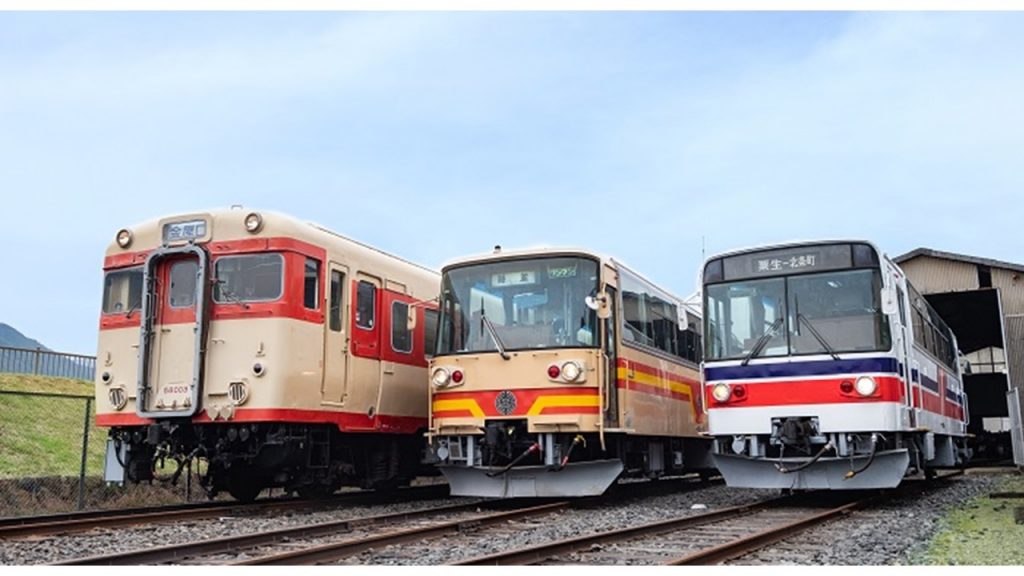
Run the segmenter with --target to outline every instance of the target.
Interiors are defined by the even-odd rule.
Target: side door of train
[[[323,404],[344,404],[349,376],[349,353],[351,333],[351,327],[349,322],[350,296],[348,267],[335,261],[330,261],[328,265],[327,294],[326,302],[327,310],[327,319],[325,323],[323,377],[321,390]]]
[[[346,381],[345,403],[347,410],[365,414],[371,419],[376,415],[381,383],[381,355],[382,331],[381,296],[382,283],[380,278],[363,273],[359,271],[350,285],[352,290],[350,354],[349,377]]]
[[[897,313],[890,316],[895,320],[889,324],[894,327],[892,336],[893,340],[893,349],[902,368],[901,376],[904,380],[905,401],[906,405],[902,408],[905,414],[903,425],[910,428],[918,427],[920,403],[915,401],[915,388],[912,377],[913,372],[917,370],[918,365],[913,352],[913,344],[910,324],[911,318],[909,303],[901,276],[891,270],[890,277],[897,302]]]

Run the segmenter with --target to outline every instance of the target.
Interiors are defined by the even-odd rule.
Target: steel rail
[[[707,565],[718,564],[728,560],[742,556],[748,553],[779,541],[789,538],[798,533],[822,524],[873,502],[880,497],[872,496],[803,518],[750,535],[741,537],[733,541],[700,551],[665,563],[665,565]]]
[[[566,554],[586,549],[593,545],[630,539],[640,536],[653,535],[722,520],[730,519],[779,505],[791,501],[795,496],[787,495],[749,504],[740,505],[702,514],[674,518],[626,528],[585,535],[536,546],[472,558],[452,563],[454,565],[523,565],[538,562],[556,555]]]
[[[236,565],[307,565],[338,560],[374,548],[433,538],[449,533],[551,513],[572,506],[574,502],[568,501],[551,503],[438,524],[429,526],[395,531],[372,536],[354,539],[273,555],[232,563]]]
[[[394,493],[381,493],[368,490],[337,494],[330,497],[316,499],[294,498],[275,498],[246,503],[234,501],[224,501],[89,512],[82,512],[7,519],[0,521],[0,540],[17,537],[62,534],[100,528],[114,528],[149,523],[161,523],[208,518],[227,514],[252,513],[283,508],[329,507],[337,505],[384,499],[394,501],[447,496],[448,485],[431,485],[404,489]]]
[[[54,565],[130,565],[170,563],[200,556],[237,552],[259,546],[271,544],[288,539],[313,537],[347,531],[359,526],[401,520],[408,520],[425,516],[474,510],[479,506],[479,502],[451,505],[366,517],[357,517],[261,532],[175,544],[158,547],[67,560],[54,563]]]

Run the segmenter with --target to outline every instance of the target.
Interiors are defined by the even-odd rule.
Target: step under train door
[[[200,403],[203,373],[209,297],[208,260],[205,250],[192,244],[160,248],[150,254],[144,267],[143,290],[140,325],[139,364],[137,390],[137,414],[144,418],[190,417],[196,413]]]

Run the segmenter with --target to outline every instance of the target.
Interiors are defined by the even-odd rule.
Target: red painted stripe
[[[406,434],[414,433],[428,425],[425,417],[377,415],[372,418],[363,413],[335,412],[320,410],[280,409],[249,409],[241,408],[236,410],[234,417],[230,420],[211,421],[205,411],[191,419],[195,424],[229,424],[243,422],[335,423],[342,432],[380,432]],[[139,418],[136,414],[128,413],[98,414],[96,420],[98,426],[125,426],[150,424],[153,420]]]
[[[753,407],[784,406],[810,404],[882,402],[902,401],[904,383],[899,377],[874,377],[879,387],[874,396],[864,397],[855,392],[847,394],[841,391],[840,384],[850,378],[828,378],[809,380],[761,382],[730,382],[734,387],[738,384],[742,384],[747,392],[743,398],[732,397],[725,404],[715,401],[711,394],[712,386],[706,386],[706,401],[710,409],[721,409],[733,407]]]
[[[690,402],[692,398],[689,394],[678,392],[668,389],[638,382],[631,380],[618,379],[617,384],[617,388],[630,390],[658,396],[670,398],[686,402]]]
[[[440,392],[433,393],[432,401],[465,399],[473,399],[487,417],[498,417],[525,416],[539,398],[543,396],[566,395],[576,395],[597,396],[599,392],[597,388],[591,387],[561,387],[559,388],[524,389],[516,389],[508,390],[516,397],[516,407],[510,414],[502,414],[496,409],[495,402],[497,397],[503,390]],[[589,406],[571,407],[559,407],[551,406],[543,409],[542,414],[556,413],[560,414],[575,413],[598,413],[597,407]],[[468,410],[434,411],[434,418],[473,416]]]
[[[696,379],[687,378],[666,370],[631,360],[619,358],[617,362],[618,367],[623,368],[632,369],[648,375],[654,376],[674,382],[693,385],[699,385],[700,381]]]

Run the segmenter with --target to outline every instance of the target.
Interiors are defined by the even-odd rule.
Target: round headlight
[[[561,367],[561,374],[565,381],[572,382],[578,380],[582,374],[582,368],[579,363],[571,361],[564,363]]]
[[[447,369],[438,367],[434,370],[431,377],[432,385],[438,388],[442,387],[448,384],[450,380],[450,375]]]
[[[246,216],[245,221],[245,226],[247,231],[251,233],[256,233],[262,228],[263,220],[259,213],[251,213]]]
[[[122,248],[127,248],[131,244],[132,240],[132,233],[126,229],[122,229],[117,233],[116,238],[117,244]]]
[[[728,401],[731,396],[731,391],[729,385],[722,383],[717,383],[712,389],[712,395],[715,400],[721,403]]]
[[[856,380],[855,385],[856,391],[863,396],[869,396],[875,393],[877,389],[877,385],[874,379],[868,376],[861,376]]]

